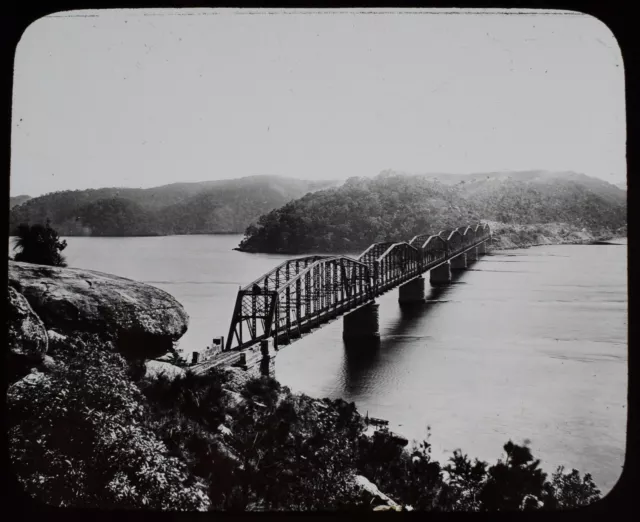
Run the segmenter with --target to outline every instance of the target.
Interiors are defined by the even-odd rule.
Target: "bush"
[[[204,484],[189,475],[183,462],[169,455],[166,447],[142,422],[145,413],[140,392],[126,376],[127,365],[120,355],[89,341],[69,339],[67,355],[57,346],[64,362],[49,374],[35,374],[11,386],[8,392],[8,407],[10,454],[17,477],[28,493],[48,504],[59,506],[112,508],[206,509],[209,505]]]
[[[250,509],[290,510],[310,510],[352,508],[358,506],[359,494],[353,479],[354,471],[353,465],[356,440],[347,421],[325,401],[315,401],[302,395],[293,395],[285,389],[277,402],[270,400],[268,405],[264,407],[252,400],[242,403],[233,413],[233,430],[234,446],[240,456],[243,468],[239,477],[244,505]],[[266,390],[269,397],[273,383],[266,380],[248,385],[250,389]]]
[[[467,456],[462,454],[460,450],[455,450],[453,456],[449,459],[449,463],[443,469],[449,476],[447,483],[448,489],[448,501],[450,509],[457,511],[479,511],[481,507],[480,494],[486,482],[487,468],[487,463],[475,459],[473,463]]]
[[[241,391],[241,395],[246,399],[257,400],[268,406],[272,406],[276,404],[281,387],[280,383],[276,380],[270,377],[261,376],[261,377],[250,379]]]
[[[476,511],[547,509],[570,509],[591,504],[600,498],[600,492],[593,482],[589,473],[582,478],[577,470],[564,474],[564,467],[559,467],[552,477],[551,482],[547,481],[547,476],[539,467],[540,460],[534,459],[528,447],[516,445],[510,441],[504,447],[506,458],[489,467],[487,463],[476,459],[473,463],[458,450],[444,469],[449,475],[447,483],[448,508],[453,510]]]
[[[14,248],[17,252],[14,257],[15,261],[62,267],[66,266],[66,262],[60,252],[65,249],[67,245],[66,241],[60,241],[58,233],[51,227],[48,219],[45,225],[37,224],[30,226],[26,224],[20,224],[14,233],[17,237]]]
[[[357,468],[359,472],[373,482],[384,492],[398,502],[405,505],[409,505],[418,510],[426,510],[439,509],[444,484],[440,464],[431,460],[431,448],[427,440],[415,445],[408,451],[398,444],[390,433],[376,432],[372,439],[362,436],[359,442]]]
[[[220,439],[217,430],[224,420],[228,405],[223,386],[226,382],[225,374],[212,368],[207,374],[196,375],[189,371],[184,376],[173,379],[161,375],[153,379],[144,379],[140,384],[148,404],[147,426],[154,431],[167,446],[170,452],[185,462],[191,473],[209,484],[207,493],[213,509],[243,509],[246,505],[242,498],[240,484],[240,471],[237,459]]]
[[[156,414],[182,416],[200,424],[208,429],[215,431],[224,419],[226,403],[222,387],[224,382],[224,376],[221,372],[211,371],[203,375],[197,375],[188,370],[184,376],[178,376],[172,379],[162,374],[152,379],[144,379],[140,384],[141,389],[147,400],[150,410]]]
[[[580,473],[574,468],[570,473],[564,474],[564,466],[560,466],[552,476],[552,482],[547,485],[547,495],[545,504],[545,508],[550,509],[573,509],[589,505],[601,498],[601,493],[593,481],[591,476],[588,472],[581,478]]]

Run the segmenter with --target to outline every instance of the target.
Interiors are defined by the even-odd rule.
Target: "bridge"
[[[425,295],[423,274],[430,271],[430,283],[435,286],[451,283],[451,270],[465,270],[469,261],[475,261],[486,252],[486,245],[491,242],[491,229],[486,223],[440,231],[437,235],[417,235],[407,242],[383,242],[372,244],[357,258],[341,255],[314,255],[287,260],[238,291],[226,344],[209,351],[201,361],[194,358],[194,371],[199,372],[213,366],[232,365],[259,370],[260,374],[272,375],[275,353],[278,349],[343,316],[343,339],[350,342],[360,342],[379,336],[376,298],[394,289],[399,288],[399,304],[404,305],[424,301]]]

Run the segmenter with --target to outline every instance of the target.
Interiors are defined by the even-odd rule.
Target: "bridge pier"
[[[478,256],[487,254],[486,253],[486,242],[483,242],[478,245],[477,250]]]
[[[404,284],[399,287],[399,297],[398,302],[401,304],[409,304],[423,302],[425,298],[425,282],[424,277],[420,276]]]
[[[352,312],[345,315],[343,319],[343,340],[348,341],[357,341],[374,339],[379,338],[379,303],[372,302]]]
[[[468,250],[466,254],[467,258],[467,262],[470,263],[477,261],[477,260],[479,256],[477,247],[474,247],[469,250]]]
[[[437,286],[449,284],[451,281],[451,266],[449,260],[435,268],[430,271],[430,282],[432,286]]]
[[[270,338],[265,340],[261,341],[260,346],[262,357],[260,363],[260,375],[270,377],[275,377],[275,361],[276,353],[273,339]]]
[[[454,270],[462,270],[467,268],[467,257],[465,253],[461,254],[460,254],[452,259],[451,260],[451,269]]]

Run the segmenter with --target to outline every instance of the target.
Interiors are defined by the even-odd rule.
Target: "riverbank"
[[[492,234],[492,250],[499,250],[525,248],[536,246],[573,244],[574,245],[586,245],[626,238],[626,227],[616,230],[590,230],[585,227],[581,228],[565,223],[532,224],[528,225],[509,224],[488,221]]]

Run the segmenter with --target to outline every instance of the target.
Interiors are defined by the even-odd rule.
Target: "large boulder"
[[[48,348],[48,339],[46,329],[43,323],[33,310],[26,298],[13,288],[8,288],[8,295],[7,320],[9,357],[9,370],[12,378],[19,378],[29,373],[30,369],[43,361]]]
[[[169,352],[175,343],[187,330],[189,317],[181,304],[169,294],[155,287],[128,279],[91,270],[55,267],[19,262],[9,261],[9,284],[23,295],[48,329],[53,329],[62,334],[72,334],[84,332],[94,333],[114,340],[120,352],[126,357],[134,359],[151,359]]]

